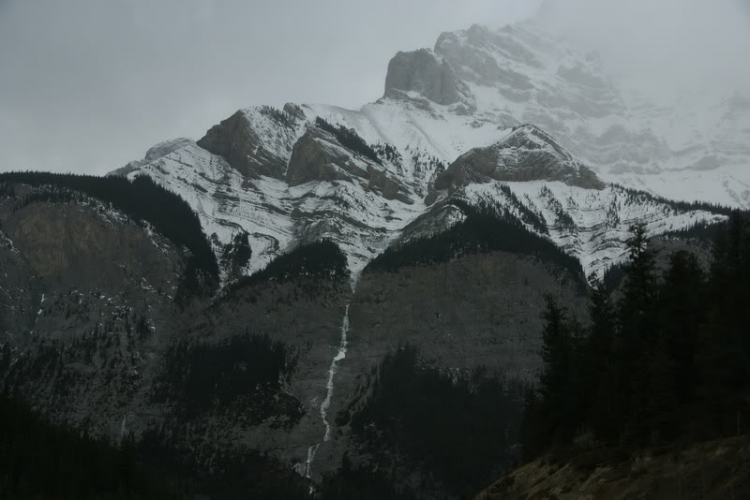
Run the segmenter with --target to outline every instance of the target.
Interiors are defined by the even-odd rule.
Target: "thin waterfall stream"
[[[306,459],[304,476],[310,479],[311,473],[312,465],[321,442],[328,442],[331,438],[331,426],[328,420],[327,412],[330,407],[332,398],[334,391],[334,378],[338,368],[338,364],[346,357],[347,349],[347,336],[349,329],[349,310],[350,304],[346,304],[345,313],[342,323],[340,342],[336,353],[331,362],[328,372],[328,378],[326,386],[326,396],[320,406],[320,415],[325,427],[325,432],[322,441],[314,444],[308,448],[307,459]]]

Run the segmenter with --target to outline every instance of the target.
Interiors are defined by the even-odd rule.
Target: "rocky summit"
[[[718,126],[701,124],[702,135],[696,138],[691,123],[678,119],[685,109],[657,109],[622,92],[594,54],[580,54],[528,23],[492,30],[480,26],[441,35],[433,49],[398,53],[389,63],[383,98],[354,111],[327,105],[288,104],[281,109],[265,106],[240,110],[212,128],[200,140],[178,139],[161,143],[104,179],[0,174],[0,378],[50,419],[113,441],[148,438],[192,465],[197,474],[228,474],[252,452],[311,491],[323,491],[332,477],[365,471],[421,498],[460,498],[477,492],[516,461],[524,387],[534,383],[540,366],[540,313],[547,295],[556,297],[581,324],[588,324],[587,279],[625,261],[630,227],[639,222],[664,247],[703,248],[683,230],[725,222],[730,210],[713,204],[720,201],[746,209],[750,203],[750,174],[740,168],[750,157],[747,136],[750,111],[727,115],[727,102],[712,107]],[[465,439],[470,427],[464,407],[493,419],[481,434],[497,432],[502,447]],[[462,482],[444,468],[467,454],[482,460]],[[685,129],[672,130],[676,119]]]

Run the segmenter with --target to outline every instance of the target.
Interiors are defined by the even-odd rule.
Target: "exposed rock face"
[[[166,278],[163,266],[167,260],[159,248],[145,236],[142,229],[134,225],[123,224],[119,227],[114,226],[92,209],[74,205],[51,204],[38,204],[20,210],[4,224],[5,229],[34,272],[36,276],[63,287],[76,286],[80,283],[116,292],[127,275],[147,276],[162,283]]]
[[[289,167],[286,174],[287,185],[294,186],[317,180],[322,181],[349,180],[353,177],[367,179],[367,165],[355,158],[342,147],[338,143],[333,135],[316,127],[310,127],[295,145],[289,163]]]
[[[287,164],[294,144],[299,135],[297,117],[271,108],[260,108],[258,113],[250,114],[240,111],[210,129],[203,138],[198,141],[199,146],[217,155],[224,157],[229,164],[243,175],[251,177],[262,175],[283,179],[286,172]]]
[[[122,421],[140,409],[149,385],[150,375],[158,361],[155,356],[176,324],[177,313],[173,300],[184,265],[182,252],[159,234],[151,234],[120,214],[101,205],[33,203],[14,211],[12,200],[0,200],[0,220],[5,234],[0,256],[3,266],[0,288],[0,304],[15,312],[0,322],[0,342],[13,354],[9,371],[3,373],[4,382],[55,420],[86,427],[93,435],[102,435],[115,440],[120,436]]]
[[[409,190],[400,182],[388,175],[386,171],[374,168],[373,166],[368,166],[368,175],[369,179],[368,186],[369,189],[379,193],[382,197],[388,200],[396,200],[406,204],[414,204],[413,200],[409,196]]]
[[[435,182],[435,189],[444,189],[456,185],[461,186],[490,179],[510,182],[543,181],[560,181],[569,185],[589,189],[603,189],[605,185],[594,172],[577,161],[572,155],[557,144],[551,137],[534,126],[526,125],[516,129],[501,141],[490,147],[473,149],[460,157],[452,164],[445,173],[439,175]]]
[[[509,68],[501,68],[491,51],[495,47],[502,48],[503,52],[510,58],[522,64],[538,68],[543,65],[535,55],[521,44],[516,42],[510,37],[504,37],[501,33],[491,31],[478,25],[474,25],[464,33],[442,33],[435,44],[435,52],[445,58],[463,79],[485,85],[495,85],[501,83],[520,92],[528,91],[534,88],[530,78]]]
[[[547,457],[536,460],[512,472],[477,496],[477,500],[520,500],[525,499],[554,500],[571,500],[584,498],[622,500],[639,498],[644,499],[684,500],[699,499],[717,500],[746,498],[750,487],[750,442],[746,436],[704,443],[685,448],[650,450],[631,457],[618,457],[617,453],[579,450],[569,461]]]
[[[416,92],[428,99],[438,104],[447,105],[455,104],[461,100],[460,86],[451,66],[431,50],[422,49],[412,52],[400,52],[389,61],[385,87],[385,97],[396,98],[402,98],[405,92]]]

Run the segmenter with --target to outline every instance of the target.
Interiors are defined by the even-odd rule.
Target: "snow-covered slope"
[[[524,221],[524,212],[536,213],[545,224],[546,232],[542,232],[568,253],[577,257],[587,272],[600,274],[613,264],[626,260],[626,242],[630,235],[629,228],[635,223],[645,223],[650,234],[655,235],[682,229],[701,223],[711,223],[723,221],[723,216],[700,210],[683,210],[642,192],[635,192],[613,184],[599,190],[571,186],[558,181],[554,182],[538,181],[503,183],[494,181],[487,183],[467,186],[464,193],[467,199],[475,202],[488,198],[500,203],[512,214]],[[538,229],[526,222],[527,229],[540,233]]]
[[[246,272],[250,273],[263,267],[274,257],[300,243],[325,238],[333,239],[348,253],[352,270],[361,269],[369,259],[384,249],[401,228],[424,209],[424,204],[417,196],[403,201],[385,198],[379,190],[377,172],[367,177],[355,176],[330,180],[312,180],[292,187],[284,180],[262,175],[252,178],[239,173],[225,159],[191,143],[151,162],[145,162],[127,176],[148,175],[186,199],[199,215],[206,233],[211,236],[219,251],[220,245],[229,243],[235,234],[241,231],[248,232],[252,256]],[[330,135],[327,141],[321,140],[322,147],[330,148],[360,168],[362,175],[367,175],[367,162],[334,141]]]
[[[447,229],[461,217],[435,211],[435,202],[454,196],[464,196],[472,202],[486,196],[507,205],[509,213],[524,221],[524,211],[539,214],[544,226],[527,224],[529,229],[552,239],[582,261],[587,272],[599,272],[622,258],[628,225],[638,220],[646,221],[654,234],[684,228],[701,221],[718,221],[722,217],[708,212],[679,210],[650,196],[638,196],[619,187],[606,187],[593,173],[537,127],[525,126],[498,134],[502,138],[488,149],[492,152],[490,175],[466,175],[460,183],[440,181],[464,166],[473,152],[483,158],[481,148],[470,151],[448,167],[425,150],[407,145],[402,149],[382,142],[364,150],[316,124],[312,107],[303,107],[304,113],[295,119],[278,111],[280,119],[274,126],[292,129],[298,138],[290,150],[283,147],[271,160],[282,167],[271,177],[246,166],[239,170],[223,157],[210,152],[193,142],[185,142],[152,158],[130,163],[127,176],[147,175],[180,194],[196,210],[207,234],[211,236],[218,255],[238,232],[248,232],[252,256],[243,273],[251,273],[265,266],[271,259],[301,243],[324,238],[332,239],[346,251],[351,269],[357,273],[367,262],[393,242]],[[271,150],[280,133],[251,133],[255,151]],[[268,108],[243,110],[242,117],[269,112]],[[424,220],[416,231],[412,223],[420,216]],[[497,175],[505,173],[508,168],[515,174],[507,178]],[[244,147],[241,135],[235,138],[238,147]],[[483,165],[475,166],[481,174]]]

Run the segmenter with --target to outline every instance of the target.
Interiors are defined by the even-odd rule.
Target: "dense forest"
[[[580,262],[574,257],[567,254],[548,239],[530,232],[515,217],[507,216],[502,208],[487,202],[472,205],[462,200],[454,199],[450,203],[460,208],[467,217],[446,231],[426,237],[417,238],[397,246],[390,247],[369,263],[363,272],[393,272],[403,267],[410,266],[431,265],[449,261],[463,255],[501,251],[532,256],[540,260],[554,263],[567,270],[575,277],[583,280],[583,272]]]
[[[156,429],[149,430],[136,441],[130,435],[116,445],[92,438],[77,430],[52,424],[14,397],[2,392],[0,396],[0,498],[12,500],[160,500],[207,499],[211,498],[233,500],[257,499],[272,500],[299,500],[311,498],[308,481],[275,460],[255,451],[224,450],[213,458],[210,472],[197,463],[189,450],[180,448],[178,436]],[[346,457],[340,472],[326,478],[313,497],[320,500],[341,500],[355,497],[365,500],[406,500],[414,497],[396,493],[375,470],[355,468]]]
[[[370,396],[363,408],[345,410],[336,418],[339,425],[351,421],[352,429],[359,440],[369,445],[367,449],[374,454],[379,468],[388,470],[393,459],[385,450],[396,450],[406,456],[411,463],[416,464],[433,475],[428,490],[438,484],[460,498],[474,494],[517,459],[525,386],[517,381],[505,379],[480,368],[468,373],[445,372],[423,364],[415,347],[406,346],[386,356],[380,365]],[[369,488],[365,477],[359,491]]]
[[[271,261],[265,268],[249,276],[245,276],[226,287],[226,294],[231,297],[239,291],[267,281],[283,282],[292,279],[304,277],[311,278],[309,286],[318,286],[328,282],[348,279],[349,273],[346,255],[335,243],[329,240],[321,240],[309,244],[301,245]]]
[[[216,342],[203,342],[183,340],[168,350],[164,357],[160,371],[154,383],[153,396],[156,401],[173,401],[180,416],[190,418],[218,409],[224,412],[241,409],[244,418],[255,425],[275,412],[282,385],[294,371],[296,363],[296,354],[283,343],[271,340],[268,335],[252,334],[247,330],[243,334],[235,335]],[[299,405],[293,404],[291,410],[297,420],[301,415]]]
[[[8,500],[51,499],[153,499],[185,498],[179,492],[177,485],[167,478],[155,474],[136,458],[135,446],[132,439],[126,439],[119,448],[91,438],[76,431],[52,425],[40,417],[26,405],[4,392],[0,397],[0,498]]]
[[[191,432],[183,426],[175,426],[168,432],[162,429],[152,429],[146,432],[137,443],[135,447],[136,456],[143,460],[155,474],[167,478],[176,478],[172,482],[180,493],[179,498],[195,500],[245,500],[252,499],[275,500],[309,500],[309,481],[287,467],[281,462],[258,451],[228,447],[216,448],[210,458],[210,468],[204,463],[199,463],[194,452],[184,444],[184,434]]]
[[[585,328],[573,321],[565,309],[549,299],[544,313],[543,352],[544,366],[538,390],[527,393],[524,438],[526,458],[532,458],[549,449],[562,449],[574,443],[587,442],[626,450],[681,441],[694,441],[747,433],[750,428],[750,262],[750,222],[746,216],[735,212],[717,234],[713,247],[713,260],[708,270],[703,269],[694,254],[683,251],[672,254],[666,271],[657,272],[655,251],[649,245],[643,226],[633,226],[628,244],[630,261],[618,271],[624,275],[615,301],[602,283],[594,282],[590,301],[591,325]]]
[[[19,207],[35,202],[47,201],[54,202],[80,201],[83,194],[113,207],[138,222],[142,221],[149,224],[179,247],[185,246],[191,253],[194,267],[210,281],[218,281],[218,265],[210,244],[204,233],[199,219],[188,203],[176,194],[160,186],[148,177],[140,176],[132,180],[117,176],[100,177],[74,174],[59,174],[44,172],[9,172],[0,174],[0,186],[6,186],[2,192],[16,192],[7,187],[19,184],[39,187],[17,202]]]

